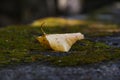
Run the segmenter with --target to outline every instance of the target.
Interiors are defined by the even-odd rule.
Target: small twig
[[[45,36],[46,34],[42,28],[45,23],[44,21],[41,25],[41,31]]]

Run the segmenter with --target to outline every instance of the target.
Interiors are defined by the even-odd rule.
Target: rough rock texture
[[[115,61],[117,62],[108,62],[96,64],[90,65],[86,65],[78,67],[55,67],[51,66],[43,65],[36,63],[27,65],[23,65],[12,68],[8,68],[0,69],[0,80],[120,80],[120,61]]]

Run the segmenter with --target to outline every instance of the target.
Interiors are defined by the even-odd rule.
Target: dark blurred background
[[[5,26],[15,24],[26,24],[30,23],[35,20],[41,18],[53,16],[72,16],[70,15],[74,16],[84,14],[90,14],[103,7],[106,6],[113,5],[107,9],[112,10],[112,12],[108,14],[118,14],[119,16],[120,12],[120,1],[118,0],[0,0],[0,27],[3,26]]]

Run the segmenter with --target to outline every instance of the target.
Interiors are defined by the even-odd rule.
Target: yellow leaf
[[[65,34],[46,34],[42,36],[37,37],[37,39],[40,43],[49,48],[53,49],[55,51],[68,52],[74,43],[78,40],[84,39],[84,35],[80,33],[67,33]]]

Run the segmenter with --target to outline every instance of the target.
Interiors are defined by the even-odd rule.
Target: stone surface
[[[80,66],[78,67],[56,67],[44,65],[38,64],[40,63],[35,63],[27,65],[23,65],[15,67],[11,67],[2,69],[0,69],[0,80],[120,80],[120,61],[115,61],[117,62],[108,62],[96,64]]]

